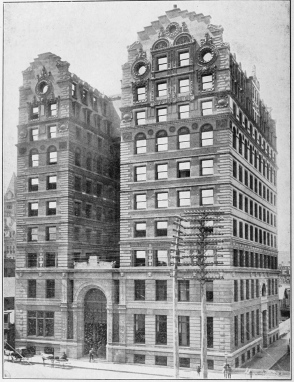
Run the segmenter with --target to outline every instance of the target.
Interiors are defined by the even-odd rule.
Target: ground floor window
[[[207,366],[209,370],[213,370],[214,368],[214,360],[207,360]]]
[[[134,363],[145,364],[145,355],[138,354],[134,354]]]
[[[165,356],[155,356],[155,365],[167,366],[167,357]]]
[[[182,367],[190,368],[190,358],[186,358],[180,357],[179,360],[179,366]]]
[[[54,312],[34,311],[28,311],[27,333],[28,335],[43,336],[54,336]]]

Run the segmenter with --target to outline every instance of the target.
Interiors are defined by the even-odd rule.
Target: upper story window
[[[48,149],[47,156],[47,163],[48,165],[52,165],[57,163],[57,152],[56,147],[52,146],[51,145]]]
[[[187,78],[185,79],[180,79],[179,82],[179,93],[184,93],[189,92],[190,89],[189,84],[189,79]]]
[[[157,122],[163,122],[167,121],[167,108],[160,108],[156,110]]]
[[[83,89],[82,92],[82,101],[83,103],[87,103],[87,99],[88,91],[85,89]]]
[[[168,206],[168,192],[160,192],[156,194],[156,208],[167,208]]]
[[[30,192],[34,191],[38,191],[38,189],[39,181],[37,177],[35,178],[30,178],[29,180],[29,184],[28,189]]]
[[[158,266],[167,266],[168,264],[168,254],[167,250],[157,250],[155,254],[156,256],[155,261],[155,265]],[[159,280],[165,282],[167,281],[165,280]],[[165,299],[166,301],[166,296]]]
[[[31,118],[32,120],[40,118],[39,117],[39,107],[37,106],[33,106],[32,109],[31,114]]]
[[[157,97],[159,97],[166,96],[167,94],[167,83],[165,82],[161,82],[163,83],[158,83],[157,86]]]
[[[162,179],[167,179],[168,177],[168,165],[166,164],[158,164],[156,167],[156,178],[157,180]]]
[[[213,175],[213,160],[211,159],[207,160],[202,160],[201,163],[201,175]]]
[[[30,131],[30,141],[37,141],[39,137],[38,138],[39,130],[38,128],[32,128]]]
[[[139,195],[135,195],[135,209],[146,209],[147,205],[146,196],[146,194],[137,194]]]
[[[98,100],[96,96],[93,96],[93,107],[96,111],[98,108]]]
[[[75,165],[77,166],[81,166],[81,150],[78,148],[76,148],[75,153]]]
[[[185,66],[189,65],[189,52],[187,51],[185,52],[180,52],[179,55],[179,66]]]
[[[204,125],[201,130],[201,145],[202,147],[206,146],[213,145],[213,129],[211,125]]]
[[[155,231],[156,236],[167,236],[168,222],[166,221],[160,221],[156,222],[156,233]]]
[[[178,178],[181,178],[190,177],[190,161],[185,161],[187,162],[182,162],[178,163]]]
[[[86,166],[87,170],[91,171],[92,169],[92,157],[90,153],[87,154],[86,162]]]
[[[53,126],[49,126],[48,129],[48,138],[56,138],[56,125],[51,125]]]
[[[135,121],[136,125],[142,125],[146,123],[146,112],[144,111],[138,111],[140,112],[136,112],[135,117]]]
[[[178,134],[178,147],[179,149],[188,148],[190,147],[190,132],[188,128],[187,127],[183,127],[179,129]]]
[[[167,68],[167,56],[161,56],[163,57],[158,57],[157,60],[157,70],[159,71],[166,70]]]
[[[49,201],[48,203],[47,201],[46,215],[56,215],[56,210],[57,206],[56,201]]]
[[[56,175],[52,175],[47,177],[47,190],[57,189],[55,188],[57,188],[57,177]]]
[[[34,241],[38,241],[38,228],[36,227],[32,227],[28,228],[28,241],[30,242]]]
[[[146,153],[146,137],[144,133],[140,133],[136,135],[135,140],[135,153],[138,154]]]
[[[177,110],[179,110],[178,115],[179,119],[184,119],[189,118],[189,105],[187,104],[188,105],[184,104],[186,105],[179,105],[179,109]]]
[[[168,148],[168,141],[167,132],[164,130],[160,130],[162,131],[157,132],[156,137],[156,151],[160,152],[161,151],[166,151]]]
[[[49,110],[49,116],[56,116],[57,114],[57,105],[56,103],[52,103],[51,105],[50,103]]]
[[[56,239],[56,226],[49,226],[51,227],[46,227],[46,241],[55,241]]]
[[[72,97],[77,98],[77,85],[76,83],[72,83],[71,92]]]
[[[30,167],[38,167],[39,163],[39,155],[37,149],[32,149],[30,153],[29,162],[30,160]]]
[[[203,189],[205,190],[201,190],[201,205],[210,205],[214,204],[213,189]]]
[[[38,216],[38,202],[30,202],[28,206],[28,216]]]
[[[135,168],[135,181],[146,181],[146,166],[140,166]]]
[[[206,102],[202,102],[201,105],[202,115],[204,116],[213,114],[212,113],[212,101],[204,101]]]
[[[186,191],[178,191],[178,206],[181,207],[186,206],[190,206],[190,190]]]
[[[136,250],[134,254],[134,266],[145,266],[146,260],[146,251],[142,250]]]
[[[138,223],[135,223],[134,236],[135,237],[146,237],[146,222],[142,222]]]
[[[137,87],[136,89],[137,101],[142,101],[146,99],[146,90],[145,86],[140,86],[142,87]]]
[[[212,81],[212,76],[211,74],[209,75],[202,75],[201,79],[202,85],[202,90],[208,90],[212,89],[213,86]]]

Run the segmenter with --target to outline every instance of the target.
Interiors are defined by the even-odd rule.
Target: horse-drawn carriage
[[[8,360],[10,360],[13,362],[21,362],[25,363],[30,364],[30,362],[29,358],[30,358],[35,355],[26,348],[28,347],[22,346],[24,347],[19,347],[15,349],[6,347],[4,349],[4,356],[7,356]]]

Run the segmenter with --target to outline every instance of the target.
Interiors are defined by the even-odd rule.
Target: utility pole
[[[196,274],[197,278],[200,282],[201,312],[201,369],[203,379],[207,379],[207,320],[206,297],[206,281],[210,278],[206,269],[209,266],[224,264],[217,261],[216,249],[221,249],[217,244],[224,241],[216,237],[222,235],[215,229],[223,227],[218,224],[222,219],[223,212],[212,210],[200,210],[185,212],[185,218],[180,217],[175,223],[176,227],[175,243],[174,270],[174,304],[176,304],[177,293],[177,273],[178,265],[185,265],[196,266],[199,268]],[[186,229],[186,233],[181,232],[182,220],[188,223]],[[176,342],[175,340],[174,354],[178,353],[178,337]],[[174,323],[177,318],[176,305],[174,305]],[[190,256],[185,254],[181,257],[181,252],[186,252],[189,248]],[[212,249],[216,253],[211,255],[206,252]],[[185,261],[185,258],[189,258],[189,262]],[[175,365],[175,379],[176,375],[176,363]],[[179,241],[184,238],[184,243]],[[181,245],[185,249],[180,249]]]

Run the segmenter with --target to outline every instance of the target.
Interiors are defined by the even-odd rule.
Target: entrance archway
[[[84,305],[84,354],[88,354],[91,347],[93,347],[96,354],[101,358],[106,358],[107,331],[107,311],[106,307],[107,303],[106,297],[102,291],[98,289],[91,289],[85,294]]]

